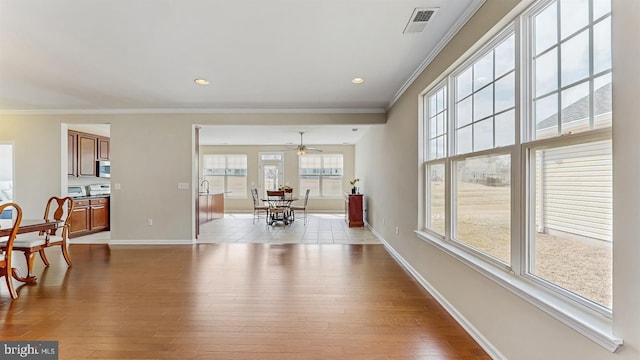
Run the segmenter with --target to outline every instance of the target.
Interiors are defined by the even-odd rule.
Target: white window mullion
[[[528,84],[523,78],[521,71],[524,63],[521,53],[523,48],[522,41],[523,38],[521,34],[522,30],[521,17],[514,20],[515,58],[515,80],[514,138],[514,144],[512,152],[511,167],[511,202],[512,206],[511,213],[511,265],[512,269],[515,274],[522,274],[523,264],[525,260],[525,247],[523,233],[523,225],[527,223],[522,221],[524,215],[522,210],[525,199],[523,195],[525,187],[523,173],[525,169],[523,162],[524,158],[522,152],[522,120],[523,109],[522,104],[526,102],[521,90]]]

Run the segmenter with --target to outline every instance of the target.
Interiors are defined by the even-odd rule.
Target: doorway
[[[259,188],[258,190],[263,196],[267,190],[277,190],[280,186],[284,184],[284,154],[281,152],[259,152]]]

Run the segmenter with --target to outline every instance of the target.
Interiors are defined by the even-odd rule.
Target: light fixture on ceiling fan
[[[311,147],[307,147],[303,142],[303,136],[304,132],[299,132],[300,136],[300,145],[297,146],[287,150],[295,150],[297,155],[299,156],[303,156],[307,154],[307,152],[322,152],[323,150],[316,148]]]

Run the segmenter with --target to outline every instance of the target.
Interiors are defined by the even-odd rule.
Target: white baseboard
[[[415,280],[419,282],[422,287],[433,296],[436,300],[470,335],[488,354],[492,359],[501,360],[508,360],[496,347],[485,338],[483,334],[479,331],[443,296],[425,279],[378,233],[372,227],[367,224],[367,226],[371,231],[384,245],[386,249],[412,276]]]

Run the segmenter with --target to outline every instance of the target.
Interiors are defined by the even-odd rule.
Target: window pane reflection
[[[535,227],[531,236],[529,245],[531,254],[530,273],[609,308],[612,304],[612,162],[611,140],[545,149],[539,149],[533,152],[533,182],[531,196],[531,202],[535,204]]]
[[[434,164],[427,167],[427,175],[429,191],[427,228],[440,234],[445,235],[445,169],[444,164]]]
[[[510,263],[510,246],[511,198],[510,193],[511,163],[509,155],[494,155],[492,156],[470,158],[455,163],[456,174],[455,185],[455,198],[454,205],[456,214],[454,239],[505,263]]]

